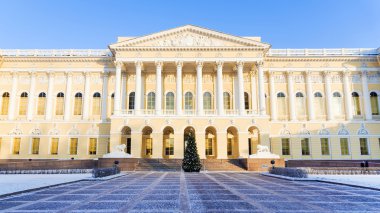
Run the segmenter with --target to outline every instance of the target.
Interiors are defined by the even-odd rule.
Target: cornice
[[[5,62],[111,62],[113,61],[113,57],[37,57],[11,57],[5,56],[3,60]]]
[[[338,61],[361,61],[372,62],[376,62],[376,57],[374,56],[359,56],[353,57],[331,56],[325,57],[327,56],[321,57],[304,57],[300,56],[284,57],[280,57],[266,56],[265,59],[265,61],[272,62],[278,61],[283,62],[287,62],[292,61],[290,62],[299,61],[307,61],[309,62],[314,61],[318,62],[319,61],[329,62]]]
[[[114,50],[117,51],[248,51],[257,50],[264,51],[265,49],[266,48],[251,46],[245,46],[239,47],[233,46],[227,47],[229,46],[206,47],[203,46],[199,47],[157,47],[141,46],[131,47],[127,46],[129,47],[115,47]]]

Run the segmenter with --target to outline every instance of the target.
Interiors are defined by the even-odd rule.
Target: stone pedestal
[[[261,158],[248,158],[247,161],[247,170],[250,171],[260,172],[264,172],[268,171],[271,166],[272,168],[271,161],[271,160],[275,160],[275,167],[285,167],[285,163],[284,159],[279,159]]]

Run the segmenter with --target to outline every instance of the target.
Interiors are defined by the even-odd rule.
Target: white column
[[[53,103],[53,95],[54,81],[55,73],[51,72],[48,72],[48,78],[49,76],[48,85],[47,98],[46,109],[45,118],[46,120],[50,120],[52,119]]]
[[[324,74],[325,80],[324,78],[325,83],[326,107],[327,116],[327,120],[331,120],[333,119],[332,102],[331,85],[331,73],[327,71],[325,71]]]
[[[362,71],[361,76],[362,85],[363,97],[364,103],[365,119],[368,120],[372,120],[372,113],[370,101],[370,97],[368,89],[368,82],[367,71]]]
[[[265,97],[264,80],[263,62],[257,62],[258,78],[259,101],[259,109],[260,115],[266,115],[266,108]]]
[[[18,81],[18,77],[17,72],[12,72],[12,85],[10,97],[9,111],[8,118],[9,120],[13,120],[15,116],[15,112],[17,100],[17,93]]]
[[[182,113],[182,72],[183,62],[181,61],[177,61],[176,63],[177,67],[176,76],[176,111],[177,115],[181,115]]]
[[[158,61],[154,64],[156,64],[156,89],[155,102],[155,106],[156,114],[161,114],[162,106],[162,74],[162,69],[163,63],[162,61]]]
[[[107,119],[107,110],[108,92],[108,79],[109,73],[108,71],[104,71],[103,75],[103,79],[102,98],[102,106],[101,104],[102,115],[101,119],[104,121],[108,120]]]
[[[276,105],[277,107],[276,100],[276,94],[275,87],[274,74],[276,74],[272,71],[270,72],[269,73],[269,77],[270,95],[270,104],[271,120],[277,120],[277,114]]]
[[[141,77],[142,68],[143,64],[141,61],[137,61],[136,63],[135,61],[136,72],[135,81],[135,114],[140,114],[141,112],[141,104],[142,92],[141,87],[142,89],[141,82],[142,82]]]
[[[257,101],[256,84],[256,77],[255,79],[256,72],[255,70],[251,70],[250,72],[251,88],[251,106],[252,114],[258,114],[257,109]]]
[[[117,61],[115,62],[116,68],[116,80],[115,84],[114,103],[114,115],[118,115],[120,114],[121,104],[121,100],[120,102],[121,96],[121,71],[122,63],[121,61]]]
[[[223,95],[223,61],[219,61],[215,62],[217,63],[217,110],[219,115],[223,115],[224,113]]]
[[[27,120],[32,120],[33,118],[34,113],[35,97],[35,89],[36,73],[34,72],[30,72],[30,79],[31,77],[30,84],[30,88],[28,102]]]
[[[238,97],[239,103],[238,101],[239,109],[239,114],[242,115],[246,114],[245,106],[244,101],[244,83],[243,74],[244,62],[242,61],[238,61],[237,64],[237,69],[238,87]]]
[[[72,73],[70,72],[66,72],[66,91],[64,95],[65,100],[64,113],[64,120],[66,120],[66,121],[70,120],[71,110],[71,99],[72,93],[71,89],[72,85]]]
[[[290,120],[293,121],[297,120],[296,116],[295,105],[295,97],[293,85],[294,85],[293,77],[293,73],[288,71],[287,74],[287,78],[288,96],[289,97],[288,100],[289,110],[290,116]]]
[[[307,71],[305,72],[306,76],[306,84],[307,106],[308,116],[309,120],[313,120],[315,119],[315,115],[313,107],[313,92],[312,87],[311,74],[313,74],[309,71]]]
[[[346,120],[351,120],[353,116],[352,113],[352,103],[351,98],[352,94],[351,93],[349,77],[350,73],[348,71],[344,71],[343,74],[343,80],[344,98],[345,106]]]
[[[203,115],[203,90],[202,83],[203,85],[202,79],[202,75],[203,61],[197,61],[196,64],[196,71],[197,77],[196,84],[196,88],[197,94],[196,92],[197,100],[197,111],[198,115]]]
[[[84,98],[83,105],[83,118],[84,120],[88,120],[89,119],[90,103],[90,73],[88,72],[84,72],[85,82]]]

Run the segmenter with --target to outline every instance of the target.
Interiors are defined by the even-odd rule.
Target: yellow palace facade
[[[0,50],[0,159],[81,159],[98,158],[111,151],[119,144],[126,144],[126,152],[135,158],[183,158],[186,133],[191,132],[195,134],[200,157],[221,159],[236,158],[246,158],[255,153],[257,144],[268,146],[272,152],[286,159],[333,159],[380,159],[380,116],[379,112],[380,80],[380,49],[273,49],[270,44],[263,43],[260,37],[240,37],[190,25],[176,28],[140,37],[119,37],[117,42],[108,46],[105,50]]]

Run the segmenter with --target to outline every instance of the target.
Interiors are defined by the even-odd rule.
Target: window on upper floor
[[[150,110],[154,110],[155,108],[155,94],[154,92],[150,92],[149,94],[148,92],[147,101],[147,109]]]
[[[250,109],[249,104],[250,100],[249,102],[249,94],[246,92],[244,92],[244,102],[245,110],[249,110]]]
[[[352,97],[353,111],[354,115],[361,115],[361,110],[360,97],[358,93],[356,92],[352,92]]]
[[[82,93],[77,93],[75,94],[74,103],[74,115],[82,115]]]
[[[1,105],[1,115],[8,115],[9,105],[9,100],[10,96],[8,92],[4,92],[2,96]]]
[[[212,110],[212,97],[210,92],[205,92],[203,95],[203,106],[204,110]]]
[[[135,108],[135,92],[131,92],[129,95],[128,104],[128,109],[130,110],[134,110]]]
[[[306,115],[306,111],[305,100],[303,93],[299,92],[297,92],[296,95],[296,110],[297,108],[296,112],[298,116],[302,116],[301,117]]]
[[[231,110],[232,106],[231,108],[231,97],[229,93],[228,92],[224,92],[223,95],[224,109],[227,110]]]
[[[371,107],[372,115],[379,115],[379,109],[378,98],[378,94],[376,92],[372,92],[370,93],[370,97]]]
[[[192,110],[194,109],[193,98],[193,94],[190,92],[186,92],[185,95],[185,110]]]
[[[28,98],[28,94],[25,92],[23,92],[20,97],[19,108],[19,115],[26,115],[27,110]]]
[[[336,116],[338,116],[343,114],[343,103],[341,94],[339,92],[335,92],[334,91],[332,100],[333,114]]]
[[[317,92],[315,92],[314,95],[314,106],[315,114],[317,117],[318,119],[318,116],[324,116],[325,114],[325,103],[324,98],[322,94],[323,93]]]
[[[276,99],[277,105],[277,110],[278,114],[281,118],[282,115],[282,117],[287,115],[287,108],[286,97],[284,93],[283,92],[279,92],[278,94],[277,92],[277,101]]]
[[[168,110],[174,110],[174,94],[173,92],[169,92],[166,94],[165,103],[165,109]]]
[[[56,99],[55,114],[58,115],[63,115],[64,113],[64,93],[60,92],[59,94],[58,92]]]
[[[46,102],[46,93],[42,92],[41,92],[38,97],[38,104],[37,111],[37,115],[43,115],[45,114]]]
[[[92,114],[95,115],[100,115],[101,111],[101,94],[98,92],[97,92],[93,94],[93,99],[92,110]]]

